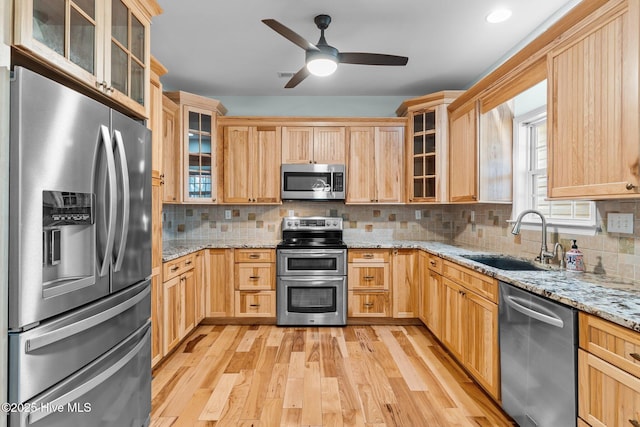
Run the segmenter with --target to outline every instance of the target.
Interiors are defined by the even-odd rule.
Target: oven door
[[[276,290],[277,312],[277,325],[346,325],[347,292],[346,277],[331,276],[310,278],[298,277],[279,277]]]
[[[277,276],[345,276],[347,259],[346,254],[346,250],[342,249],[277,249]]]

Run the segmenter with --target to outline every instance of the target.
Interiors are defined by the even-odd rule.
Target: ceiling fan
[[[372,53],[352,52],[340,52],[332,46],[328,45],[325,39],[324,32],[328,27],[331,21],[331,16],[322,14],[315,17],[314,21],[321,33],[319,41],[314,45],[295,32],[284,25],[273,19],[265,19],[261,21],[284,37],[305,50],[306,54],[305,65],[286,83],[285,88],[293,88],[311,74],[319,76],[326,76],[332,74],[336,69],[339,63],[367,65],[380,65],[403,66],[407,64],[409,58],[402,56]]]

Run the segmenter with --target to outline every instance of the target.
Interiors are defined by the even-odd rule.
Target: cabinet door
[[[417,317],[418,301],[418,279],[417,256],[416,251],[411,249],[405,250],[400,249],[394,252],[392,259],[393,290],[392,295],[392,304],[393,308],[392,313],[394,318],[413,318]]]
[[[464,342],[464,365],[481,385],[498,401],[500,397],[499,370],[498,325],[498,305],[487,300],[471,292],[466,292],[464,298],[462,330],[466,332]]]
[[[403,201],[404,155],[404,129],[401,127],[375,127],[375,179],[376,191],[375,201],[381,203],[399,203]]]
[[[179,107],[170,99],[163,95],[162,101],[162,149],[163,153],[162,166],[163,197],[164,203],[179,203],[181,200],[181,186],[182,178],[181,165],[182,151],[180,145],[180,137],[178,133],[179,125]]]
[[[250,146],[251,128],[244,126],[226,126],[224,130],[224,202],[240,204],[252,202],[252,193],[250,187],[251,176],[257,173],[253,160],[252,146]]]
[[[234,288],[233,281],[234,261],[233,250],[229,249],[209,249],[209,280],[205,289],[206,299],[206,317],[232,317],[234,306]]]
[[[313,163],[313,127],[282,127],[282,164],[301,163]]]
[[[183,134],[184,163],[184,202],[200,202],[209,203],[216,202],[217,179],[217,152],[215,142],[216,120],[215,112],[208,110],[185,105],[182,112]]]
[[[640,425],[640,379],[614,366],[591,354],[579,349],[578,354],[578,375],[579,379],[578,400],[579,416],[593,426],[633,426]]]
[[[180,341],[181,325],[182,297],[181,275],[163,283],[163,341],[164,355],[168,354]]]
[[[423,301],[425,313],[424,315],[426,325],[437,338],[442,339],[442,326],[443,296],[442,276],[436,272],[429,269],[427,274],[425,288],[425,294],[423,297]]]
[[[418,305],[418,317],[426,326],[427,294],[426,288],[428,281],[428,263],[429,255],[423,251],[419,251],[418,256],[419,281],[418,283],[419,287],[418,298],[419,298]]]
[[[236,263],[235,268],[235,282],[237,290],[268,290],[275,289],[275,285],[274,281],[275,275],[275,264],[269,263]]]
[[[376,197],[375,190],[375,179],[374,154],[375,150],[374,141],[375,132],[373,127],[349,127],[348,154],[348,179],[346,203],[370,203],[374,202]]]
[[[313,163],[324,164],[346,164],[346,133],[344,127],[315,127],[313,131]]]
[[[365,292],[357,292],[349,291],[348,296],[348,317],[389,317],[389,292],[373,292],[369,293]]]
[[[463,332],[462,317],[464,315],[463,306],[463,288],[450,280],[443,278],[442,281],[442,335],[441,340],[445,345],[459,361],[463,361],[463,342],[464,336]]]
[[[194,268],[183,275],[181,277],[182,282],[181,299],[182,297],[181,310],[182,324],[180,330],[180,339],[183,338],[196,327],[196,279]]]
[[[151,352],[152,366],[158,363],[164,355],[163,341],[164,325],[163,310],[164,312],[163,299],[163,285],[161,281],[161,274],[152,275],[151,282]]]
[[[151,236],[152,238],[152,274],[161,273],[162,269],[162,187],[159,179],[153,177],[151,190],[152,202],[151,222],[152,232]]]
[[[639,127],[639,96],[638,81],[640,29],[637,24],[640,19],[640,11],[635,2],[611,2],[610,10],[599,12],[601,16],[589,24],[548,56],[549,126],[548,159],[548,193],[550,198],[582,198],[599,199],[640,196],[640,147],[638,143]]]
[[[195,282],[195,322],[197,326],[204,318],[206,310],[206,286],[209,280],[209,269],[208,250],[202,250],[195,254],[195,268],[194,272]]]
[[[151,163],[152,177],[161,177],[162,171],[163,155],[162,151],[163,143],[162,138],[163,116],[162,84],[159,78],[167,71],[156,59],[152,57],[151,68],[150,93],[150,100],[149,104],[150,112],[148,126],[152,133],[152,159]]]
[[[389,290],[389,263],[373,263],[349,263],[348,268],[348,284],[349,290]]]
[[[260,291],[256,292],[248,291],[236,291],[235,304],[235,312],[237,317],[275,317],[275,291]]]
[[[451,113],[450,129],[449,166],[449,201],[454,202],[473,202],[477,200],[477,127],[476,108],[475,103],[470,103],[456,111]]]
[[[252,197],[254,202],[264,204],[276,204],[280,202],[280,175],[281,153],[281,127],[274,127],[260,126],[255,128],[252,140],[253,144],[253,160],[254,168],[249,165],[252,181]]]

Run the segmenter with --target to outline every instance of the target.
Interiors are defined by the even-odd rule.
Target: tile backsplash
[[[277,206],[215,206],[193,205],[163,205],[163,239],[168,240],[234,240],[239,239],[277,241],[281,236],[281,219],[293,212],[295,216],[338,216],[343,218],[346,238],[361,240],[415,240],[442,241],[522,257],[535,257],[540,251],[540,231],[524,230],[516,237],[510,233],[511,225],[506,221],[511,218],[511,204],[439,205],[347,205],[337,202],[287,202]],[[553,248],[554,242],[560,242],[566,250],[570,249],[572,239],[577,239],[579,248],[583,252],[587,270],[603,273],[624,279],[640,281],[640,202],[630,201],[597,202],[598,222],[598,232],[593,236],[548,232],[549,249]],[[634,234],[606,233],[606,216],[612,212],[634,213]],[[231,219],[225,219],[225,211],[230,211]],[[470,221],[473,210],[474,222]]]

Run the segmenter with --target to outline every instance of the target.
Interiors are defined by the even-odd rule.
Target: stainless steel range
[[[276,290],[277,310],[277,325],[345,325],[347,316],[347,248],[342,239],[342,219],[330,217],[285,217],[282,224],[283,240],[277,247],[277,286]]]

